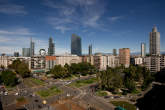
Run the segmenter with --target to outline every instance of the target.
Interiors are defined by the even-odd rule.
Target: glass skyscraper
[[[30,48],[22,48],[22,56],[25,57],[30,57]]]
[[[159,56],[160,54],[160,32],[157,31],[157,27],[155,25],[152,30],[152,32],[150,32],[150,55],[154,55]]]
[[[52,37],[49,38],[49,43],[48,54],[49,56],[53,56],[55,53],[55,48]]]
[[[71,54],[74,54],[80,56],[82,55],[82,51],[81,42],[81,38],[78,36],[74,34],[72,34],[71,39]]]
[[[35,48],[34,50],[35,47],[35,43],[31,40],[33,39],[31,37],[30,48],[30,55],[31,57],[34,56],[35,52]]]

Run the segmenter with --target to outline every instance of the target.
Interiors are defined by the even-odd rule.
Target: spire
[[[155,24],[152,30],[152,32],[157,32],[157,28]]]

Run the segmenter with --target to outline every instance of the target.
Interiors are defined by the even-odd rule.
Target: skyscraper
[[[159,56],[160,54],[160,32],[157,31],[157,27],[155,25],[152,30],[152,32],[150,32],[150,53],[151,57],[153,55]]]
[[[89,50],[89,55],[92,55],[92,44],[90,44],[88,48]]]
[[[14,57],[19,57],[19,52],[14,52]]]
[[[22,56],[25,57],[30,57],[30,48],[22,48]]]
[[[55,53],[55,48],[52,37],[49,38],[49,43],[48,54],[49,56],[53,56]]]
[[[145,57],[146,55],[146,44],[145,43],[141,43],[141,57]]]
[[[32,40],[32,39],[31,37],[30,46],[30,55],[31,57],[35,55],[35,50],[34,47],[35,49],[35,44]]]
[[[116,56],[117,54],[117,53],[116,49],[113,49],[113,55]]]
[[[123,48],[119,49],[119,60],[120,64],[124,65],[125,67],[129,67],[130,63],[130,49],[128,48]]]
[[[82,55],[81,40],[82,39],[78,36],[74,34],[72,34],[71,41],[71,54],[74,54],[80,56]]]

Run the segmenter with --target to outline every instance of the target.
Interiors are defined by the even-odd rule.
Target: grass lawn
[[[127,102],[123,101],[111,101],[111,102],[113,105],[122,107],[127,110],[136,110],[136,106]]]
[[[71,83],[70,86],[77,87],[78,88],[86,85],[91,84],[96,82],[96,78],[90,78],[92,79],[82,80],[81,80]]]
[[[24,80],[24,83],[30,87],[39,86],[40,85],[44,85],[45,83],[41,80],[33,78],[28,78]]]
[[[26,100],[25,99],[24,97],[20,97],[16,99],[18,102],[22,102]]]
[[[12,86],[6,86],[4,87],[8,90],[6,91],[12,91],[16,89],[16,86],[10,87]]]
[[[62,91],[55,86],[54,86],[50,88],[45,90],[38,91],[37,94],[43,98],[45,98],[56,95],[62,93]]]
[[[33,78],[30,78],[30,79],[34,84],[39,85],[44,85],[45,83],[41,80]]]
[[[107,96],[108,95],[107,92],[99,90],[95,93],[99,96]]]

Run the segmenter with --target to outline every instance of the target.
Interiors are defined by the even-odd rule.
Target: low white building
[[[1,57],[0,55],[0,66],[2,66],[6,68],[8,67],[9,63],[9,56],[2,55]]]
[[[71,65],[73,63],[78,63],[82,62],[81,57],[80,57],[76,55],[59,55],[61,56],[56,56],[56,65],[60,65],[64,66],[66,64]]]
[[[107,55],[97,54],[99,55],[95,55],[94,58],[94,64],[96,67],[97,68],[100,70],[106,70],[108,66],[109,67],[113,67],[112,68],[116,67],[120,65],[119,62],[119,58],[116,56],[111,55]]]

